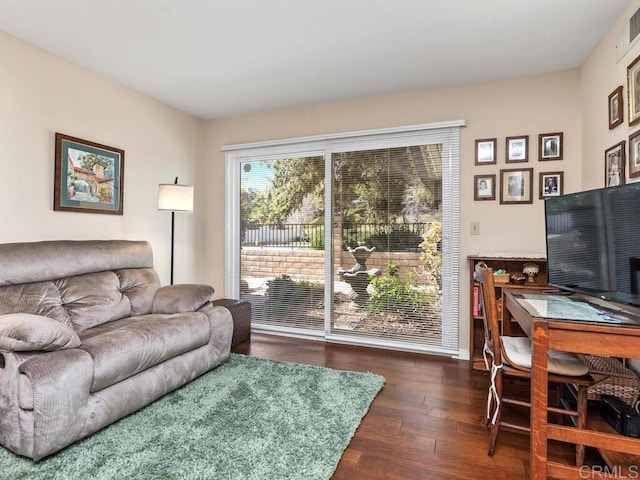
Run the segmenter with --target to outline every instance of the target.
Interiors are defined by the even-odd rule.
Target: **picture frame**
[[[486,175],[474,175],[474,201],[495,200],[496,196],[496,174],[490,174]]]
[[[612,129],[619,125],[623,123],[624,114],[623,109],[624,111],[623,92],[623,86],[618,86],[613,92],[609,94],[608,99],[608,115],[609,129]]]
[[[56,132],[55,140],[54,211],[63,211],[123,215],[124,154],[124,150]]]
[[[628,124],[629,126],[637,124],[640,120],[640,54],[627,66],[627,82]]]
[[[539,172],[539,198],[542,199],[549,197],[564,195],[564,174],[561,170],[556,172]]]
[[[563,132],[556,132],[554,133],[544,133],[539,135],[539,161],[558,160],[563,160]]]
[[[621,141],[605,150],[605,187],[617,186],[625,184],[625,141]]]
[[[505,147],[506,155],[506,163],[520,163],[528,161],[528,144],[529,136],[527,135],[506,137]]]
[[[490,138],[488,139],[481,139],[475,140],[475,165],[480,165],[497,164],[497,138]]]
[[[513,169],[500,169],[500,204],[529,204],[533,203],[532,189],[533,175],[533,168],[517,168]]]
[[[628,176],[631,178],[635,178],[640,176],[640,130],[637,131],[629,135],[628,147],[629,153],[628,157],[629,161]]]

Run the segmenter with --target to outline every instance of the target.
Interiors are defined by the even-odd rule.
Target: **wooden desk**
[[[582,322],[552,319],[531,315],[518,299],[520,295],[515,292],[504,292],[503,323],[516,320],[533,343],[533,361],[531,391],[532,406],[531,417],[531,479],[539,480],[548,478],[561,479],[609,478],[624,479],[640,478],[640,440],[620,435],[592,430],[549,424],[547,417],[548,393],[547,353],[549,349],[594,355],[637,358],[640,351],[640,324],[619,326],[606,323]],[[615,466],[616,477],[610,473],[603,476],[579,466],[570,466],[548,461],[548,443],[549,439],[595,447],[599,449],[626,453],[621,457],[627,461],[625,465]]]

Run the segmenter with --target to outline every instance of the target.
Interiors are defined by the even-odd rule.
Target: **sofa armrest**
[[[152,305],[152,313],[159,314],[170,314],[196,311],[205,305],[210,301],[214,291],[213,287],[207,285],[197,284],[181,284],[161,287],[155,294]]]

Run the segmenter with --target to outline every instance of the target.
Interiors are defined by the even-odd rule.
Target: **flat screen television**
[[[640,269],[640,182],[625,185],[584,191],[545,199],[546,247],[549,284],[561,290],[581,293],[617,303],[640,307],[640,296],[638,288]]]

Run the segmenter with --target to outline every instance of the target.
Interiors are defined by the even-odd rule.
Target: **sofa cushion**
[[[77,331],[81,331],[103,323],[124,318],[130,315],[131,309],[129,299],[120,292],[120,280],[114,271],[106,271],[59,279],[54,282],[60,292],[62,302],[67,311],[73,327]]]
[[[24,284],[4,286],[0,287],[0,314],[19,313],[19,312],[45,316],[58,321],[68,326],[72,325],[67,311],[63,308],[60,293],[53,282],[46,281],[29,284]]]
[[[181,284],[177,285],[164,286],[157,291],[153,301],[152,309],[153,313],[167,314],[196,311],[209,302],[214,292],[214,288],[208,285],[192,284]]]
[[[48,317],[24,313],[0,314],[0,350],[13,351],[50,351],[77,347],[81,344],[79,337],[70,327]]]
[[[98,326],[80,333],[81,344],[79,348],[89,353],[94,361],[94,376],[90,392],[95,392],[125,379],[161,362],[202,346],[208,342],[210,337],[210,324],[208,318],[204,313],[194,312],[171,315],[156,315],[152,314],[127,318]]]
[[[160,281],[156,271],[152,268],[136,269],[122,269],[115,272],[119,278],[120,282],[120,291],[127,296],[130,302],[132,316],[141,315],[151,313],[153,299],[155,294],[160,287]]]

